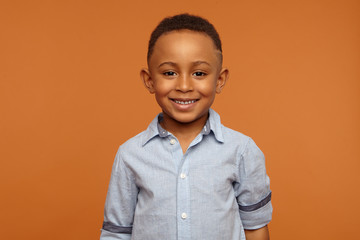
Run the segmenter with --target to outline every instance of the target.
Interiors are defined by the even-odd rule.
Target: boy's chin
[[[169,120],[172,121],[173,121],[179,124],[185,124],[183,125],[190,124],[194,123],[198,121],[204,120],[205,116],[194,116],[194,115],[190,113],[188,114],[184,114],[168,115]],[[207,115],[206,118],[207,120]]]

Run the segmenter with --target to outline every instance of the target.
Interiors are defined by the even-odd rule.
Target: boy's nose
[[[193,90],[192,81],[191,77],[187,76],[182,76],[177,79],[177,83],[176,90],[184,92],[192,91]]]

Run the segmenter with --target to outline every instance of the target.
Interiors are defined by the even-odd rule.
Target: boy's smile
[[[182,30],[178,31],[172,31],[163,35],[157,40],[151,57],[149,61],[149,69],[142,69],[141,76],[145,85],[150,92],[155,94],[156,100],[162,109],[164,116],[164,124],[183,124],[198,123],[202,127],[207,119],[208,111],[214,100],[216,93],[220,93],[228,77],[228,69],[221,69],[220,52],[216,49],[212,39],[206,34],[188,30]]]

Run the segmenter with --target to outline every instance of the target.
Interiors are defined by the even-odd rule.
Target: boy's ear
[[[229,70],[226,68],[222,68],[224,69],[221,69],[217,82],[216,87],[216,92],[217,94],[221,93],[221,92],[225,85],[228,79],[229,75]]]
[[[143,68],[142,70],[141,68],[140,75],[142,82],[143,80],[144,85],[148,91],[152,94],[154,93],[154,84],[149,70],[145,68]]]

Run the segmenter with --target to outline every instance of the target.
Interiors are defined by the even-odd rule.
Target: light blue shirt
[[[105,240],[125,239],[148,240],[232,240],[245,239],[244,229],[255,229],[260,228],[268,224],[272,217],[271,192],[269,186],[269,179],[266,173],[264,156],[252,139],[240,133],[223,126],[220,121],[220,117],[214,110],[210,109],[208,119],[200,134],[190,144],[185,154],[175,136],[161,127],[159,123],[162,119],[161,113],[156,117],[145,131],[132,138],[120,146],[114,162],[105,207],[104,221],[100,239]]]

